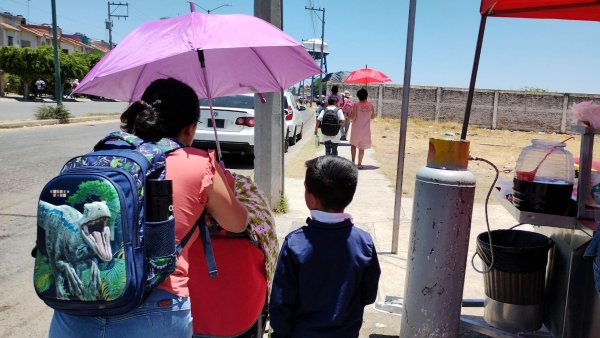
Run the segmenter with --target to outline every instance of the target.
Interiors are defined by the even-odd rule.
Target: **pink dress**
[[[369,149],[371,146],[371,132],[370,130],[371,116],[374,111],[373,105],[367,101],[362,101],[354,104],[352,114],[354,114],[351,126],[350,137],[350,144],[360,149]]]

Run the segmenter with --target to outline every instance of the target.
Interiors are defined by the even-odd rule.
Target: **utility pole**
[[[304,6],[306,10],[317,11],[321,11],[322,13],[322,18],[320,18],[322,23],[321,45],[320,48],[320,66],[321,72],[319,75],[319,100],[320,100],[322,93],[322,79],[324,55],[324,40],[325,18],[325,8],[317,8]],[[314,52],[314,47],[313,50]]]
[[[255,170],[254,179],[258,186],[262,189],[273,208],[278,205],[284,193],[284,139],[285,135],[284,131],[285,123],[283,115],[282,93],[278,92],[264,93],[265,103],[261,103],[255,94],[255,116],[256,122],[254,134],[255,144],[255,153],[254,166]],[[263,0],[254,2],[254,16],[266,21],[281,29],[283,28],[282,0]]]
[[[58,36],[57,28],[56,9],[56,5],[55,0],[51,0],[52,22],[53,44],[55,74],[55,85],[54,83],[55,91],[55,99],[58,106],[62,105],[62,84],[60,74],[60,66]]]
[[[108,18],[105,23],[106,23],[106,28],[109,32],[109,49],[113,49],[112,36],[112,31],[113,23],[112,18],[115,17],[119,19],[122,18],[126,19],[128,16],[128,3],[120,3],[108,2]],[[116,10],[120,8],[121,7],[125,7],[126,11],[126,14],[113,14]],[[114,10],[110,10],[113,8],[114,6]]]

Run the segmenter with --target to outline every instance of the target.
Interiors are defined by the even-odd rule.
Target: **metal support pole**
[[[463,122],[461,137],[462,141],[466,139],[467,131],[469,123],[470,116],[476,81],[480,57],[486,22],[487,17],[487,13],[483,13],[481,17],[480,25],[479,30],[476,48],[473,66],[470,82],[466,106]]]
[[[62,86],[60,72],[59,46],[58,41],[58,35],[56,13],[56,7],[55,0],[51,0],[52,14],[52,25],[54,57],[55,75],[54,77],[55,81],[55,97],[57,106],[62,105]]]
[[[398,250],[399,224],[400,224],[401,204],[403,177],[405,151],[406,143],[406,128],[409,104],[410,84],[413,48],[416,7],[416,0],[411,0],[409,7],[409,16],[407,36],[404,77],[402,106],[401,113],[401,123],[397,170],[396,180],[395,201],[392,238],[392,245],[391,254],[397,254]]]

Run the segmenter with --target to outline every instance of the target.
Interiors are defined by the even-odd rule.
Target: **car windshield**
[[[232,96],[228,96],[213,98],[213,106],[221,107],[225,107],[245,109],[254,109],[254,96],[248,95],[236,95]],[[209,107],[208,99],[200,99],[200,106],[205,107]]]

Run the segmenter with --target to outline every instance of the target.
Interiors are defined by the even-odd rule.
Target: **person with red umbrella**
[[[366,89],[362,88],[356,92],[359,102],[354,104],[352,108],[352,114],[349,116],[352,122],[351,127],[350,139],[351,149],[351,154],[352,162],[355,163],[356,152],[356,148],[359,148],[358,161],[358,169],[363,169],[362,161],[364,156],[364,150],[371,148],[371,136],[370,125],[371,119],[375,118],[375,112],[373,104],[367,101],[368,93]]]
[[[350,138],[352,163],[355,163],[356,152],[356,148],[359,148],[358,163],[358,169],[363,169],[362,162],[364,154],[364,150],[371,148],[371,141],[370,122],[375,116],[375,111],[372,103],[367,101],[368,93],[365,88],[361,88],[357,93],[357,97],[359,98],[359,102],[353,105],[352,109],[351,120],[352,124]],[[344,81],[344,83],[362,84],[367,85],[370,83],[381,83],[390,82],[391,80],[387,75],[377,70],[366,67],[364,68],[352,71]]]

